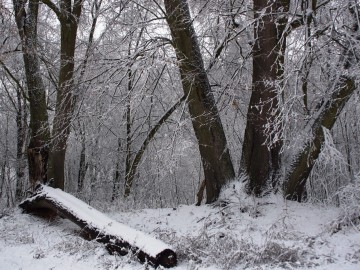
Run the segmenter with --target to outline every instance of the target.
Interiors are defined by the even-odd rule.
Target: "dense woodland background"
[[[359,92],[357,86],[359,78],[360,8],[358,0],[283,0],[279,1],[241,0],[164,0],[58,0],[0,0],[0,10],[0,201],[1,207],[13,206],[35,187],[36,182],[49,182],[53,186],[63,188],[89,203],[98,202],[125,205],[130,208],[151,207],[164,207],[195,203],[201,183],[205,179],[207,202],[214,202],[222,185],[241,174],[247,176],[247,193],[260,196],[271,191],[284,193],[287,198],[300,201],[306,199],[339,205],[343,197],[338,194],[345,187],[360,191],[359,159],[360,151]]]

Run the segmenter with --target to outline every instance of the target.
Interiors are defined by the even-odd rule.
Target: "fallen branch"
[[[176,253],[167,244],[148,235],[113,220],[82,201],[69,194],[58,189],[54,189],[47,186],[40,185],[33,196],[23,201],[19,206],[27,212],[36,213],[42,213],[51,211],[70,220],[82,228],[85,234],[91,239],[95,239],[99,242],[104,243],[111,254],[116,253],[122,255],[126,255],[129,251],[136,255],[141,262],[147,261],[156,268],[159,264],[165,267],[172,267],[176,265],[177,261]]]

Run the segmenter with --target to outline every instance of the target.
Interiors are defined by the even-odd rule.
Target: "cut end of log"
[[[100,240],[98,236],[97,238],[99,242],[105,243],[107,251],[111,254],[116,254],[124,256],[131,252],[137,256],[139,260],[143,263],[148,262],[151,266],[157,267],[160,265],[166,267],[164,268],[169,268],[173,267],[177,265],[177,256],[175,252],[170,249],[166,249],[161,252],[155,257],[150,256],[141,250],[135,247],[130,246],[129,244],[118,239],[112,239],[108,237],[110,236],[105,236]]]
[[[175,252],[169,249],[166,249],[160,253],[157,257],[158,264],[163,266],[167,268],[173,267],[177,265],[177,256]]]

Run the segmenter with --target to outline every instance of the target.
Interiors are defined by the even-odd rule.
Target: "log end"
[[[169,249],[166,249],[162,251],[162,252],[158,254],[156,259],[158,265],[161,265],[167,268],[169,268],[173,267],[177,265],[177,256],[175,252],[173,250]]]
[[[22,210],[23,212],[31,214],[42,218],[49,221],[54,221],[58,216],[58,212],[54,209],[50,207],[49,206],[45,201],[44,203],[43,197],[39,197],[34,200],[31,200],[31,198],[26,199],[19,204],[19,206]]]

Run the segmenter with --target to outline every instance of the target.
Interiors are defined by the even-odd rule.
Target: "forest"
[[[256,219],[275,209],[281,212],[257,223],[261,232],[276,215],[294,211],[305,215],[309,206],[320,229],[324,225],[315,212],[325,206],[331,235],[343,230],[348,230],[344,239],[360,239],[360,110],[358,82],[360,78],[360,4],[358,0],[12,0],[0,0],[0,118],[0,228],[6,229],[19,222],[42,223],[33,217],[23,217],[18,208],[19,203],[38,191],[38,187],[59,189],[104,212],[113,212],[114,219],[125,218],[128,211],[129,225],[138,226],[135,211],[145,212],[144,221],[152,215],[151,209],[161,211],[161,220],[137,228],[176,246],[181,269],[240,269],[264,263],[273,267],[317,267],[310,258],[279,256],[287,254],[278,242],[267,242],[260,256],[252,246],[253,256],[234,253],[230,261],[220,254],[226,265],[204,259],[214,257],[215,249],[198,254],[193,245],[211,245],[216,243],[205,229],[212,224],[210,215],[233,216],[233,221],[224,221],[224,228],[232,227],[244,212],[253,220],[248,224],[256,224]],[[181,209],[187,209],[205,223],[204,227],[195,227],[201,236],[185,243],[168,236],[181,230],[179,223],[166,229],[166,233],[154,232],[155,225]],[[360,262],[360,245],[353,243],[351,250],[351,267]],[[229,250],[243,241],[223,234],[230,239],[218,249]],[[115,269],[113,260],[108,268],[103,265],[98,269]],[[60,227],[68,228],[69,224],[58,220]],[[306,227],[306,222],[297,220],[298,224]],[[271,255],[274,249],[281,253]]]

